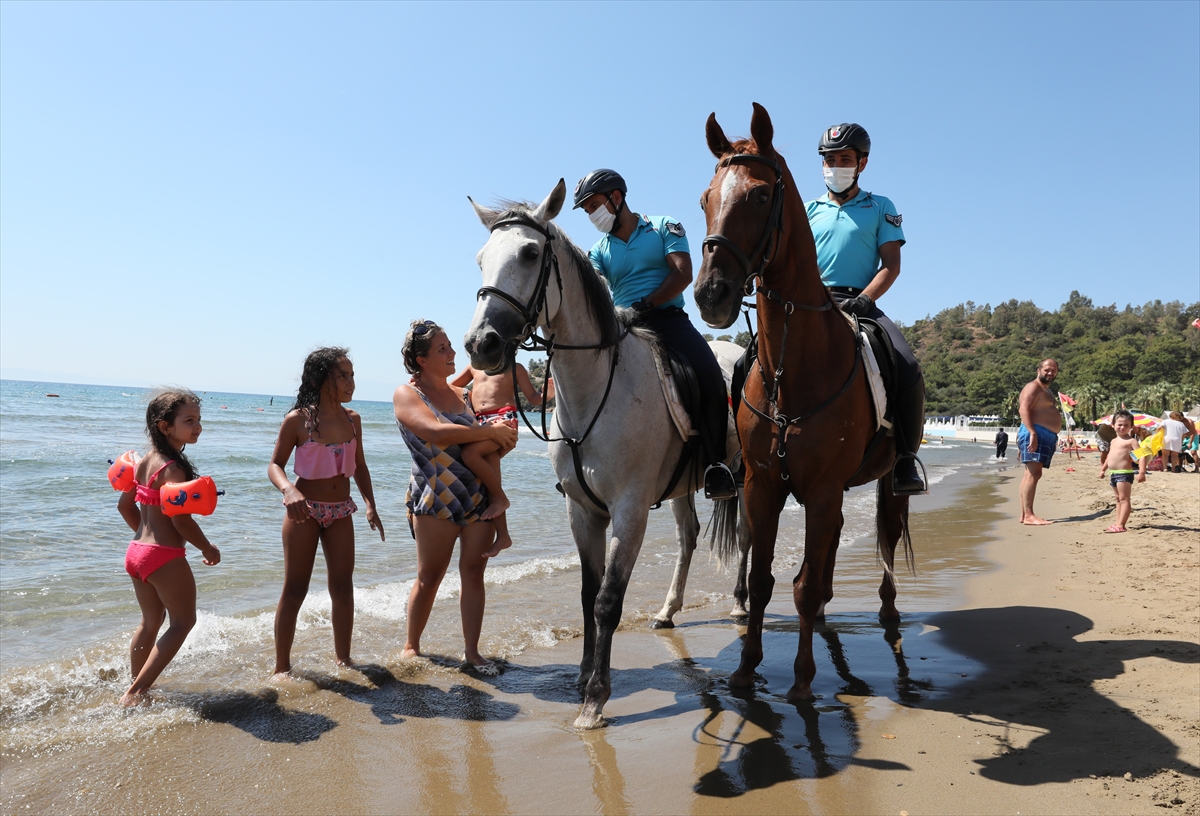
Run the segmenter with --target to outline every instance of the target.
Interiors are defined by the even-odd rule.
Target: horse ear
[[[728,154],[733,152],[733,148],[716,119],[714,111],[707,119],[705,128],[708,147],[715,157],[719,159]]]
[[[761,154],[768,155],[774,155],[774,150],[772,145],[773,137],[773,125],[766,109],[755,101],[753,105],[753,113],[751,121],[751,134]]]
[[[485,227],[491,229],[492,224],[496,221],[499,214],[499,211],[485,207],[476,203],[468,195],[468,199],[472,206],[477,216]]]
[[[547,197],[537,208],[533,214],[535,218],[544,222],[548,222],[554,219],[559,213],[565,201],[566,191],[565,179],[560,178],[559,182]]]

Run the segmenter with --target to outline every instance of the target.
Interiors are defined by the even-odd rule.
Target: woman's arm
[[[502,423],[483,425],[462,426],[441,421],[413,389],[402,386],[396,389],[393,400],[395,418],[407,429],[421,439],[439,448],[486,440],[495,442],[506,452],[516,446],[517,431]]]
[[[128,525],[136,534],[140,528],[141,514],[136,502],[136,490],[131,490],[121,494],[118,503],[118,509],[121,515]]]
[[[309,516],[305,497],[287,477],[285,470],[287,463],[295,449],[300,429],[303,423],[300,411],[293,411],[286,416],[281,426],[267,472],[269,478],[273,485],[281,491],[287,514],[294,522],[301,523],[307,520]]]
[[[361,417],[356,411],[348,410],[358,441],[356,448],[356,463],[353,477],[366,506],[366,516],[370,528],[379,532],[382,541],[386,540],[383,526],[376,511],[370,474],[366,463],[363,442]]]

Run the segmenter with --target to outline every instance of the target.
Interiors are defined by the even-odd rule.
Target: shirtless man
[[[1045,525],[1053,523],[1037,516],[1032,509],[1036,490],[1044,468],[1048,467],[1057,448],[1057,436],[1062,426],[1057,399],[1048,387],[1057,378],[1058,366],[1056,360],[1047,358],[1039,364],[1036,378],[1022,389],[1019,400],[1019,408],[1021,423],[1017,436],[1017,446],[1025,469],[1020,486],[1021,523],[1029,525]]]
[[[469,365],[449,382],[451,386],[461,388],[473,382],[469,404],[475,413],[477,422],[482,425],[497,423],[504,423],[517,430],[518,422],[517,406],[512,404],[515,398],[512,375],[508,370],[495,376]],[[485,441],[467,444],[462,447],[463,462],[489,491],[489,506],[481,515],[481,519],[494,521],[497,533],[496,542],[484,557],[493,557],[513,544],[508,532],[505,513],[510,503],[501,486],[500,460],[503,454],[495,443]],[[542,394],[534,388],[526,368],[518,362],[515,366],[518,387],[533,406],[542,405]],[[547,377],[547,400],[554,397],[553,377]]]

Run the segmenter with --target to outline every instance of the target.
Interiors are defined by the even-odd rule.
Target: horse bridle
[[[782,168],[775,159],[755,154],[735,154],[722,158],[715,171],[737,164],[763,163],[771,168],[776,175],[772,205],[761,237],[748,257],[732,240],[720,234],[708,234],[701,245],[706,249],[711,245],[729,250],[744,271],[743,295],[753,295],[756,280],[760,296],[782,305],[784,317],[780,351],[773,378],[769,381],[760,359],[755,359],[768,400],[768,413],[759,409],[745,397],[745,380],[742,385],[741,401],[757,416],[778,427],[777,457],[781,460],[781,476],[784,481],[790,480],[786,457],[786,432],[788,427],[798,424],[824,409],[848,390],[855,379],[862,353],[860,330],[855,327],[856,355],[849,377],[838,391],[814,408],[792,419],[778,411],[779,386],[784,372],[789,319],[795,310],[822,312],[833,308],[834,303],[826,288],[826,300],[820,307],[786,301],[778,291],[766,288],[764,275],[773,258],[778,245],[776,235],[782,232],[784,180]],[[757,345],[757,333],[752,333],[751,343]],[[756,269],[752,258],[760,258]]]
[[[551,270],[553,270],[561,299],[563,291],[560,266],[552,244],[554,238],[551,232],[533,219],[519,212],[502,216],[489,227],[490,233],[507,226],[525,226],[545,236],[542,261],[534,291],[526,303],[522,303],[506,291],[494,286],[483,286],[477,292],[477,301],[486,296],[498,297],[516,311],[525,322],[516,340],[510,340],[505,352],[506,368],[513,369],[514,404],[526,425],[537,438],[544,442],[564,442],[571,451],[577,477],[586,495],[599,507],[607,512],[607,505],[592,491],[585,478],[579,449],[595,427],[610,395],[618,364],[620,343],[628,333],[628,327],[613,342],[582,345],[559,344],[553,334],[547,339],[537,333],[537,318],[545,311],[548,322],[547,295]],[[546,354],[546,376],[542,389],[542,405],[546,403],[552,359],[556,350],[600,350],[613,347],[610,359],[610,369],[605,390],[595,414],[582,435],[577,438],[564,437],[553,439],[549,437],[545,411],[541,412],[541,434],[535,429],[522,408],[515,371],[515,350],[533,351],[544,350]]]
[[[706,250],[711,246],[724,248],[732,254],[744,272],[743,294],[753,295],[754,280],[761,279],[763,273],[772,260],[777,247],[776,234],[782,231],[783,219],[784,175],[778,162],[771,158],[755,154],[735,154],[723,158],[716,167],[715,172],[735,164],[747,165],[756,162],[767,165],[776,175],[772,197],[772,205],[759,240],[748,256],[730,239],[718,233],[706,235],[702,243],[702,249]],[[752,258],[758,258],[758,268],[754,267]]]

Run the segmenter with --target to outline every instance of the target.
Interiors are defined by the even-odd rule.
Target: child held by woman
[[[197,441],[202,429],[199,397],[185,389],[168,389],[155,392],[146,410],[146,432],[151,445],[149,453],[136,464],[134,489],[122,493],[117,508],[136,536],[128,546],[124,565],[132,580],[142,617],[129,646],[133,682],[120,700],[123,705],[143,703],[147,692],[178,651],[196,622],[196,583],[186,559],[186,543],[191,543],[201,551],[204,565],[217,565],[221,559],[220,551],[209,542],[191,514],[165,515],[162,509],[161,487],[169,483],[185,483],[197,478],[197,472],[182,450]],[[171,620],[167,631],[154,643],[167,614]]]
[[[363,450],[361,417],[342,405],[351,401],[355,390],[354,371],[345,348],[332,347],[316,349],[306,358],[295,404],[282,423],[268,470],[270,481],[281,491],[286,512],[282,528],[285,576],[275,618],[275,678],[286,678],[291,669],[290,655],[300,609],[307,593],[319,543],[325,555],[336,661],[340,666],[352,666],[350,652],[354,612],[353,572],[355,557],[354,527],[351,516],[358,509],[350,494],[350,478],[354,479],[366,507],[367,524],[384,539],[384,529],[376,511],[371,481]],[[295,484],[288,479],[284,469],[295,450]]]

